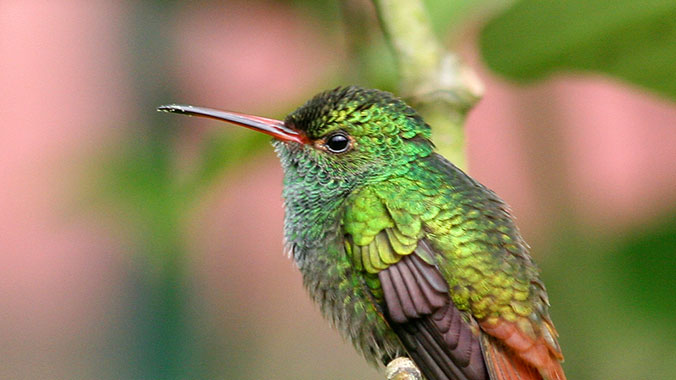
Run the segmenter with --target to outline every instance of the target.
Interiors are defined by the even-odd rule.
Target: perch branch
[[[422,375],[420,371],[411,359],[404,357],[398,357],[393,360],[387,365],[386,372],[386,376],[387,380],[422,380]]]
[[[457,55],[445,49],[434,34],[422,0],[373,0],[382,29],[396,58],[401,82],[400,92],[424,117],[433,128],[434,138],[440,152],[458,166],[464,168],[466,159],[465,154],[463,125],[468,111],[480,98],[483,92],[483,85],[471,68],[461,63]]]

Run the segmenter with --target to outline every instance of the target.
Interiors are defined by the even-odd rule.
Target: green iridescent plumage
[[[286,234],[287,243],[303,274],[306,286],[323,311],[369,360],[378,361],[407,353],[407,349],[392,333],[392,318],[388,319],[388,307],[379,274],[398,263],[407,255],[415,255],[438,270],[446,281],[452,302],[474,328],[483,322],[488,330],[505,322],[518,331],[522,340],[543,341],[546,352],[526,353],[538,357],[531,365],[556,366],[561,357],[554,330],[547,312],[548,304],[546,293],[534,265],[505,205],[497,196],[435,153],[428,125],[406,104],[387,93],[350,87],[338,89],[319,95],[287,117],[285,124],[305,134],[312,143],[302,145],[279,142],[275,144],[285,170]],[[353,141],[349,152],[333,155],[324,148],[326,138],[337,132],[346,133]],[[530,350],[528,343],[517,342],[513,350]],[[418,249],[420,241],[428,242],[430,252]]]
[[[277,137],[274,144],[284,169],[285,237],[287,250],[297,263],[311,297],[319,304],[322,312],[371,362],[386,362],[398,356],[411,356],[429,380],[566,379],[560,364],[562,356],[549,315],[547,295],[536,268],[504,202],[499,197],[434,152],[430,128],[414,110],[387,92],[347,86],[320,94],[281,121],[252,117],[242,122],[241,115],[181,106],[169,106],[170,111],[216,117],[256,129]]]

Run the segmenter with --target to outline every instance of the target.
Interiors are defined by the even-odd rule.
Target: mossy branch
[[[466,160],[465,154],[463,125],[468,111],[480,98],[483,92],[483,85],[471,68],[461,63],[457,56],[444,48],[432,30],[430,21],[423,4],[422,0],[373,0],[382,29],[396,58],[400,77],[400,92],[406,100],[420,112],[433,129],[434,139],[440,152],[458,166],[464,168]]]

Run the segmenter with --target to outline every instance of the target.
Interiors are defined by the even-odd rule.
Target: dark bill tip
[[[267,134],[277,139],[284,141],[292,141],[300,143],[307,143],[307,139],[304,135],[293,129],[286,126],[283,121],[228,111],[223,111],[209,108],[186,105],[170,104],[172,105],[164,105],[157,107],[157,111],[203,117],[224,121],[238,125]]]

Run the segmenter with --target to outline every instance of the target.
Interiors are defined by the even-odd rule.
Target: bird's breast
[[[319,306],[322,314],[341,334],[346,339],[350,340],[358,351],[371,363],[376,364],[404,355],[405,351],[399,340],[384,319],[380,308],[369,294],[362,273],[354,270],[350,261],[346,256],[342,242],[335,241],[324,247],[318,248],[297,247],[296,250],[308,250],[299,254],[309,258],[300,269],[303,277],[303,282],[311,297]]]

